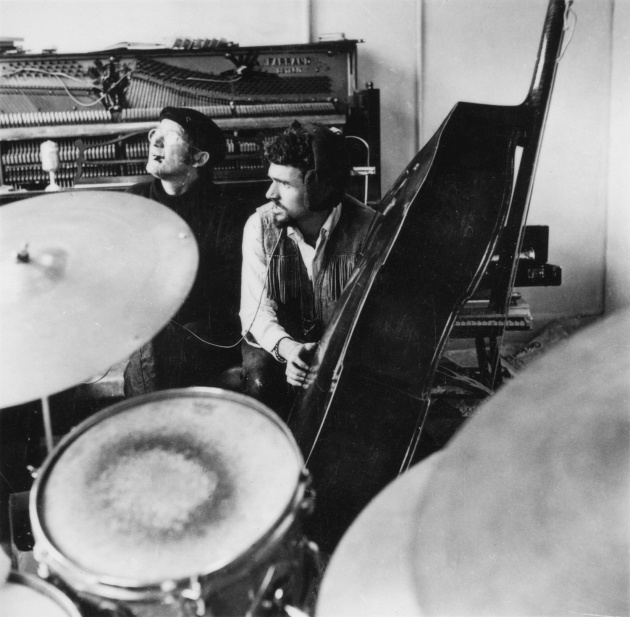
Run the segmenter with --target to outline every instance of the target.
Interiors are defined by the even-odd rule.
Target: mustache
[[[282,221],[275,220],[275,216],[272,224],[278,229],[282,229],[288,227],[290,223],[290,220],[286,220]],[[276,199],[271,199],[272,203],[276,206],[281,209],[286,213],[286,208]]]

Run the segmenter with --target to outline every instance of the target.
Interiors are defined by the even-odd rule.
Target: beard
[[[277,213],[275,211],[273,214],[273,223],[276,228],[281,229],[286,227],[292,224],[293,222],[292,218],[290,217],[288,213],[278,202],[274,202],[275,206],[281,211]]]

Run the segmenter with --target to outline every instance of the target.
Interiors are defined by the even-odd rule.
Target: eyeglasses
[[[197,150],[199,149],[188,143],[184,137],[176,131],[172,130],[163,131],[161,128],[152,128],[147,135],[149,143],[157,140],[161,140],[165,147],[170,147],[182,144]]]

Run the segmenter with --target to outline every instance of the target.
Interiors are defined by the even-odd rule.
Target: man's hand
[[[308,343],[302,344],[288,338],[281,340],[278,348],[278,352],[287,362],[286,372],[287,382],[291,385],[307,388],[312,381],[312,377],[309,377],[309,368],[317,343]]]

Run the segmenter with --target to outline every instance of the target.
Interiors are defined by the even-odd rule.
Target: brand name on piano
[[[264,66],[274,69],[279,73],[297,73],[302,72],[304,66],[308,66],[312,63],[312,59],[310,57],[300,56],[274,56],[266,59]]]
[[[299,66],[307,66],[312,63],[312,59],[308,57],[279,56],[277,57],[270,57],[266,59],[265,65],[270,67]]]

